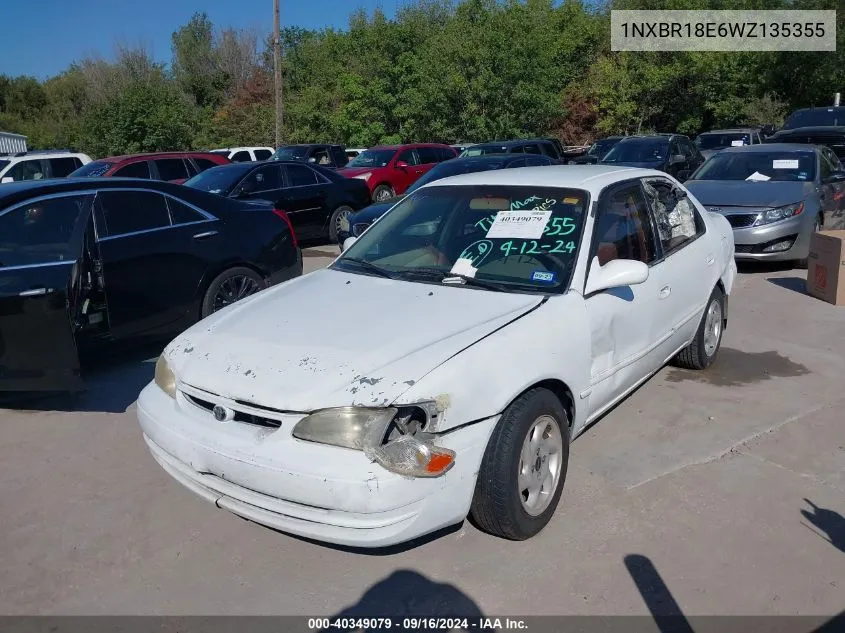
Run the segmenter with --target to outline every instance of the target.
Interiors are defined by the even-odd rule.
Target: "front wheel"
[[[330,218],[328,230],[331,243],[334,244],[338,242],[338,235],[341,229],[341,225],[344,219],[348,219],[349,217],[354,211],[349,205],[343,205],[334,210]]]
[[[204,296],[201,308],[201,319],[264,288],[266,284],[263,278],[253,270],[245,267],[235,267],[227,270],[218,275],[210,284]]]
[[[494,430],[488,443],[478,475],[470,513],[475,523],[486,532],[512,540],[525,540],[535,535],[549,523],[559,502],[567,471],[569,451],[569,420],[566,410],[555,394],[545,388],[536,388],[525,393],[508,406]]]
[[[679,352],[673,360],[674,365],[681,368],[697,370],[703,370],[710,366],[715,359],[720,348],[724,327],[724,296],[718,287],[712,292],[695,337],[691,343]]]

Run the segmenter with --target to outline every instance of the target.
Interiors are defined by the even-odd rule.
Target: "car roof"
[[[705,132],[702,132],[701,135],[711,134],[734,133],[755,132],[759,131],[759,128],[747,127],[740,127],[736,128],[731,128],[710,130]]]
[[[368,148],[374,150],[395,150],[418,147],[427,147],[452,148],[452,145],[437,143],[408,143],[404,144],[379,145]]]
[[[131,154],[108,157],[96,160],[96,162],[102,162],[115,163],[133,159],[180,158],[198,156],[200,157],[209,155],[220,156],[209,151],[178,151],[176,152],[165,152],[143,153]]]
[[[58,151],[54,152],[44,151],[34,151],[23,153],[19,156],[15,154],[6,155],[0,154],[0,160],[7,160],[13,162],[17,162],[32,159],[47,159],[67,157],[80,157],[89,158],[86,154],[79,152],[66,152]]]
[[[792,112],[793,115],[796,112],[821,111],[845,111],[845,106],[818,106],[816,107],[811,107],[798,109]]]
[[[420,188],[445,185],[504,185],[584,189],[595,195],[608,185],[619,181],[650,176],[668,176],[664,172],[650,169],[603,165],[550,165],[516,168],[504,170],[474,172],[450,177],[434,181]]]
[[[172,194],[178,196],[186,188],[180,185],[163,181],[148,179],[96,177],[92,178],[82,177],[75,178],[61,178],[42,180],[17,181],[0,186],[0,206],[5,206],[19,201],[50,194],[97,189],[128,187],[150,189]]]
[[[779,152],[805,152],[809,151],[814,152],[819,150],[818,146],[810,144],[786,143],[762,143],[764,144],[744,145],[740,147],[727,147],[718,153],[734,153],[739,152],[748,153],[746,152],[763,153],[776,151]]]

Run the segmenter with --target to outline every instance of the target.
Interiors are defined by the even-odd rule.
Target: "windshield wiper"
[[[396,275],[390,271],[365,260],[351,257],[344,257],[339,260],[340,263],[347,262],[351,262],[359,265],[361,268],[378,276],[391,279],[395,279]]]
[[[448,285],[454,282],[458,285],[470,286],[508,293],[510,289],[507,285],[479,279],[465,275],[453,273],[446,270],[435,268],[416,268],[396,273],[403,277],[417,277],[430,279],[435,281],[439,281]]]

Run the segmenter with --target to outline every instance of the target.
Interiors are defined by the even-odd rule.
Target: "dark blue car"
[[[407,189],[404,195],[394,197],[383,202],[375,203],[341,220],[338,232],[338,244],[343,251],[343,242],[350,237],[357,237],[376,220],[405,197],[428,183],[444,178],[461,174],[491,170],[531,166],[540,166],[557,164],[555,160],[543,155],[507,154],[487,154],[477,156],[456,158],[439,163]]]

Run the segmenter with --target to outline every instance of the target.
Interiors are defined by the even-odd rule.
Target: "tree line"
[[[601,3],[577,0],[410,0],[389,20],[381,10],[352,12],[346,29],[307,30],[290,26],[282,31],[285,116],[283,134],[285,142],[339,142],[351,147],[410,141],[468,142],[552,134],[570,145],[588,142],[597,136],[657,130],[693,134],[708,128],[742,124],[779,124],[792,108],[832,104],[833,93],[845,88],[845,11],[837,11],[837,52],[684,53],[674,52],[614,52],[610,50],[610,10],[615,9],[837,9],[840,0],[607,0]],[[0,75],[0,130],[26,134],[32,148],[74,148],[98,157],[125,153],[247,145],[273,145],[275,124],[271,35],[259,32],[215,27],[205,14],[197,14],[172,34],[172,62],[159,64],[142,48],[118,47],[113,61],[85,58],[45,81]]]

